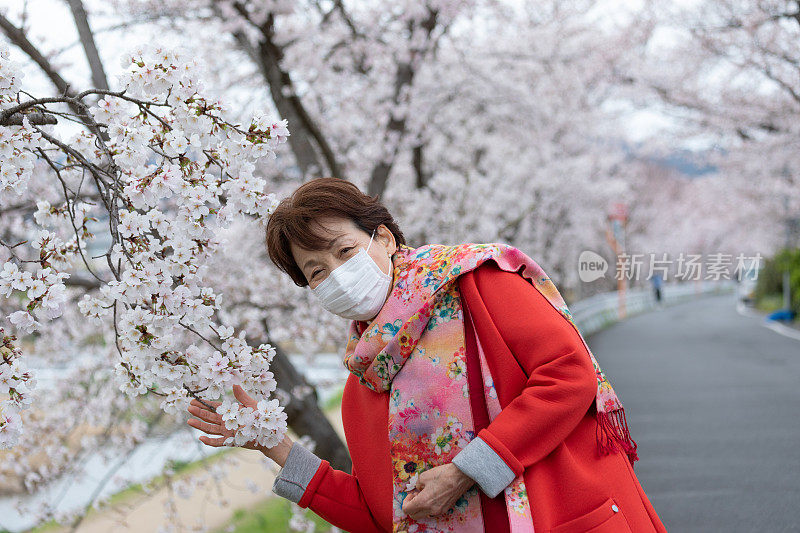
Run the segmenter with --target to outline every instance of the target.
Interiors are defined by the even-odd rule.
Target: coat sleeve
[[[308,508],[332,525],[344,530],[356,533],[383,533],[384,529],[378,524],[367,505],[355,471],[351,474],[333,468],[328,461],[320,458],[296,441],[291,448],[285,464],[279,472],[272,487],[273,492],[296,503],[302,508]]]
[[[593,364],[579,334],[558,310],[520,273],[504,271],[490,260],[475,270],[474,280],[485,309],[470,310],[473,320],[490,320],[528,377],[524,389],[483,429],[454,457],[453,462],[476,482],[490,497],[494,497],[527,468],[552,452],[576,427],[596,397],[597,380]],[[485,353],[486,358],[492,358],[492,353]]]

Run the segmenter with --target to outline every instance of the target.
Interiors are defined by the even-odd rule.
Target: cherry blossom
[[[178,50],[142,46],[125,56],[126,72],[120,76],[121,91],[89,91],[59,100],[80,107],[89,94],[102,96],[82,119],[86,127],[69,139],[61,139],[57,128],[28,121],[27,111],[47,115],[47,102],[18,95],[20,78],[5,49],[0,55],[0,112],[24,114],[21,125],[0,128],[4,174],[0,186],[0,203],[24,193],[37,163],[64,192],[60,206],[43,199],[36,202],[34,235],[26,243],[5,244],[13,257],[2,265],[0,289],[6,298],[25,298],[25,307],[8,314],[9,323],[21,334],[30,334],[62,315],[69,296],[64,281],[76,273],[90,276],[97,285],[95,293],[83,295],[76,308],[88,319],[112,326],[118,358],[112,373],[120,390],[132,398],[149,392],[162,397],[160,407],[169,414],[184,410],[189,400],[218,397],[235,382],[264,398],[277,388],[268,367],[275,350],[267,344],[249,346],[243,331],[236,337],[232,327],[217,323],[220,297],[206,282],[207,262],[220,242],[217,234],[238,216],[254,217],[263,224],[277,201],[276,194],[265,192],[266,182],[253,173],[259,159],[274,157],[274,149],[288,138],[287,121],[274,121],[261,112],[245,126],[233,122],[223,102],[205,97],[193,60]],[[236,419],[241,436],[271,446],[282,438],[287,426],[278,400],[260,402],[258,411],[242,411]],[[0,422],[4,447],[14,444],[22,428],[18,409],[30,401],[21,365],[16,362],[12,373],[3,372],[11,397],[2,403],[5,420]],[[88,222],[106,220],[111,246],[105,255],[106,265],[87,257],[86,242],[92,238]],[[78,191],[93,186],[103,201],[88,202]],[[7,337],[8,350],[17,362],[20,352]],[[92,185],[83,183],[89,174]]]

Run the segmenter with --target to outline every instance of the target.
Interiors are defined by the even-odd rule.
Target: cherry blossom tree
[[[662,156],[679,144],[689,142],[703,147],[706,164],[714,166],[719,179],[696,180],[688,197],[695,200],[681,203],[675,218],[694,228],[704,242],[691,243],[697,248],[736,249],[770,253],[784,244],[784,219],[800,215],[800,163],[798,145],[798,115],[800,111],[800,83],[797,75],[800,62],[800,4],[794,0],[747,1],[743,0],[702,1],[687,4],[648,3],[640,16],[655,28],[650,42],[629,64],[617,71],[621,93],[638,106],[652,106],[659,101],[663,113],[672,117],[677,125],[649,142],[646,150]]]

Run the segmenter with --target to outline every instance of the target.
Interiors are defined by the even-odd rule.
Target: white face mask
[[[384,273],[367,252],[375,234],[374,230],[366,250],[362,247],[356,254],[341,265],[331,271],[327,278],[311,290],[320,301],[324,309],[346,319],[368,321],[376,316],[384,304],[392,277]]]

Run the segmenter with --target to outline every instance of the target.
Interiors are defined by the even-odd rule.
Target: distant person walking
[[[656,273],[651,277],[651,281],[653,288],[657,307],[663,307],[662,298],[662,287],[663,281],[662,277],[660,273]]]

